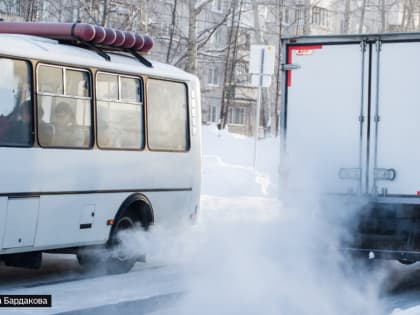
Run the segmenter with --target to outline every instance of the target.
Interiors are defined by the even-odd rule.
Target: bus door
[[[39,197],[23,198],[15,198],[9,197],[7,201],[7,206],[2,247],[4,249],[20,247],[30,247],[34,245],[34,242],[37,225],[39,206]]]

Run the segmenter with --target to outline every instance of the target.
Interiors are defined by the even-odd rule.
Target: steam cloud
[[[323,209],[283,207],[280,202],[261,198],[227,198],[203,197],[201,222],[196,226],[173,234],[166,231],[156,229],[149,233],[137,233],[137,240],[146,250],[150,259],[168,263],[176,263],[182,265],[185,270],[186,293],[167,314],[253,314],[285,314],[298,315],[321,314],[326,315],[347,314],[368,315],[385,314],[380,302],[380,286],[383,275],[382,270],[364,270],[359,265],[356,269],[345,253],[340,250],[340,241],[348,236],[346,228],[348,218],[316,215]]]

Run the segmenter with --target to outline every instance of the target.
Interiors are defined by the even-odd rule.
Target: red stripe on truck
[[[301,45],[297,46],[288,46],[288,58],[287,60],[288,64],[292,64],[293,50],[300,51],[304,56],[305,52],[308,52],[318,49],[322,49],[322,45]],[[287,77],[287,86],[290,87],[291,87],[292,83],[292,71],[290,70],[288,70]]]

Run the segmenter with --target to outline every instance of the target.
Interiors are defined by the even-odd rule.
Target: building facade
[[[420,5],[415,1],[397,0],[280,0],[276,1],[254,0],[214,0],[210,1],[186,0],[89,0],[5,0],[0,2],[0,18],[7,20],[35,21],[88,22],[149,34],[155,39],[155,46],[149,58],[175,65],[185,69],[189,68],[188,48],[191,42],[191,34],[189,33],[191,12],[197,8],[194,24],[196,28],[195,37],[197,56],[197,74],[201,80],[202,88],[202,119],[205,124],[225,125],[230,131],[246,135],[254,135],[255,129],[257,90],[252,85],[248,67],[251,44],[261,44],[274,45],[276,49],[276,67],[271,86],[263,91],[259,126],[263,126],[264,131],[273,133],[277,129],[280,95],[280,59],[279,42],[281,37],[317,34],[368,33],[416,31],[420,29]]]

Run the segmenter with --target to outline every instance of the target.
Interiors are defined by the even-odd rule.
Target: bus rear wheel
[[[127,238],[133,237],[134,230],[141,224],[134,216],[127,214],[118,219],[113,230],[108,244],[109,254],[106,261],[106,271],[111,274],[125,273],[131,270],[135,264],[137,260],[136,255],[133,254],[133,250],[129,248],[127,244],[128,242]]]
[[[145,256],[136,253],[137,249],[130,248],[129,243],[130,238],[135,238],[135,231],[142,228],[141,221],[132,211],[128,211],[119,218],[118,218],[112,230],[109,241],[105,246],[99,249],[87,250],[80,251],[77,255],[78,262],[85,270],[102,270],[110,274],[128,273],[133,267],[137,261],[145,262]]]

